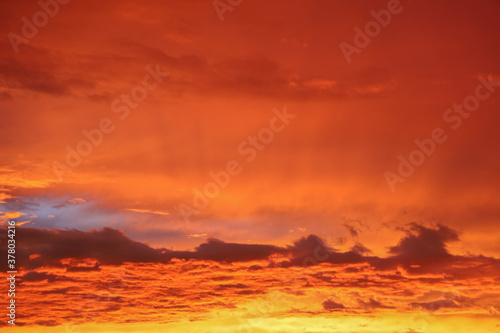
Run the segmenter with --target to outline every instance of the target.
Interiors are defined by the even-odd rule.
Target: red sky
[[[498,319],[499,304],[498,289],[498,236],[500,168],[499,145],[500,70],[498,37],[500,5],[495,1],[368,1],[237,1],[220,17],[212,1],[72,1],[59,7],[30,37],[25,26],[42,9],[35,0],[2,3],[0,30],[5,37],[0,43],[0,110],[1,114],[0,221],[17,220],[20,235],[26,230],[26,244],[17,244],[25,256],[41,254],[41,265],[22,264],[27,288],[21,299],[35,299],[26,331],[52,327],[64,331],[63,325],[100,323],[94,330],[111,331],[147,321],[152,331],[170,323],[172,331],[191,329],[210,332],[231,330],[234,318],[264,318],[252,328],[258,332],[292,331],[286,326],[297,320],[311,328],[310,318],[318,319],[316,331],[378,331],[420,332],[424,329],[407,322],[412,315],[422,313],[441,316],[428,324],[426,331],[452,329],[454,315],[475,322],[480,315],[486,326]],[[286,279],[271,283],[276,274],[271,263],[308,257],[285,250],[308,235],[315,235],[337,253],[357,253],[364,258],[340,263],[332,259],[307,269],[300,265],[278,268],[280,277],[296,270],[305,293],[294,298]],[[63,304],[77,303],[85,284],[91,291],[105,290],[91,282],[99,276],[106,281],[138,269],[135,265],[147,268],[113,295],[123,300],[85,318]],[[154,259],[135,258],[131,264],[125,252],[118,264],[93,251],[91,235],[107,231],[143,245],[155,253]],[[221,256],[194,254],[199,244],[210,244],[213,238],[231,244],[273,246],[273,251],[228,263],[224,246]],[[38,229],[64,239],[74,233],[83,251],[56,258],[42,251],[30,235]],[[364,31],[376,12],[392,10],[390,22],[361,46],[355,41],[356,27]],[[386,178],[399,176],[400,159],[424,157],[421,164],[392,184]],[[276,308],[251,313],[251,302],[266,302],[274,294],[288,297]],[[198,198],[198,190],[207,196],[213,176],[225,170],[220,181],[229,183],[206,200]],[[428,143],[437,129],[445,139],[424,156],[415,141]],[[45,304],[57,304],[66,315],[48,322],[48,313],[37,311]],[[146,271],[155,273],[150,282],[160,289],[158,295],[133,285],[145,278]],[[343,42],[359,47],[348,62],[340,46]],[[99,269],[77,274],[67,267],[97,264]],[[68,149],[92,152],[75,160],[67,160]],[[430,310],[423,303],[441,301],[449,305]],[[477,274],[461,275],[455,269],[476,267]],[[145,314],[126,323],[135,306]],[[194,293],[211,295],[200,307]],[[368,312],[380,319],[377,327],[367,322]],[[391,263],[381,278],[379,259]],[[155,256],[160,249],[177,253],[166,258]],[[475,111],[454,112],[456,105],[464,104]],[[179,310],[153,306],[162,300]],[[345,327],[336,322],[342,314],[349,318]],[[374,282],[361,287],[354,282],[361,278]],[[93,133],[96,144],[89,143],[84,131]],[[426,272],[412,272],[412,265],[419,265]],[[417,287],[422,289],[413,295],[403,293]],[[145,299],[132,303],[132,294]],[[439,295],[444,285],[451,294]],[[213,280],[218,275],[233,279]],[[254,247],[242,249],[253,255]],[[347,287],[335,287],[348,280]],[[165,274],[171,286],[166,289]]]

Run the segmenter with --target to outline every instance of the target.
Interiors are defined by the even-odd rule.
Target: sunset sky
[[[407,0],[373,1],[282,0],[278,1],[203,0],[135,1],[3,1],[0,12],[0,143],[0,214],[2,254],[7,249],[6,223],[15,219],[18,274],[16,328],[8,324],[4,312],[0,327],[23,332],[312,332],[323,333],[386,332],[409,333],[460,332],[500,332],[500,81],[500,2]],[[7,272],[6,260],[2,259],[0,267]],[[7,294],[6,282],[0,292]]]

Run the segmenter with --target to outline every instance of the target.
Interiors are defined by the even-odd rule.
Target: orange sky
[[[134,323],[149,322],[153,331],[166,324],[173,331],[233,331],[241,318],[262,318],[254,332],[286,332],[295,320],[313,329],[308,320],[318,318],[317,332],[348,331],[384,332],[388,327],[397,332],[443,331],[452,327],[454,315],[468,322],[497,322],[500,303],[498,293],[498,222],[499,216],[500,71],[498,38],[500,5],[497,1],[342,1],[219,1],[217,9],[212,1],[68,1],[47,0],[52,11],[33,33],[28,26],[43,8],[35,0],[3,3],[0,26],[4,38],[0,43],[0,110],[1,114],[0,223],[15,219],[26,234],[40,230],[54,233],[53,237],[70,237],[56,230],[80,231],[82,254],[46,259],[32,238],[18,245],[25,257],[21,274],[54,274],[56,283],[45,285],[52,279],[26,279],[26,290],[19,298],[38,300],[25,313],[34,313],[23,329],[35,332],[47,325],[64,332],[64,325],[100,323],[89,330],[118,331],[123,327],[139,332]],[[113,293],[122,298],[88,319],[69,311],[67,304],[77,303],[85,284],[93,295],[104,288],[90,282],[96,278],[106,281],[138,269],[138,281],[148,278],[138,265],[154,273],[148,282],[161,289],[163,276],[170,271],[171,292],[136,289],[130,284]],[[93,252],[91,235],[102,233],[105,227],[154,251],[168,251],[155,259],[115,263]],[[289,250],[300,238],[315,235],[338,254],[356,253],[363,258],[339,262],[330,259],[306,269],[292,260],[315,253],[297,254]],[[263,244],[274,249],[248,261],[228,264],[224,246],[220,257],[200,254],[196,248],[209,243],[212,238],[231,244]],[[375,19],[371,11],[391,13],[390,22],[366,42],[355,34]],[[331,282],[317,277],[328,276],[338,283],[360,279],[360,273],[345,273],[350,266],[362,265],[369,285],[343,287],[333,294]],[[296,269],[305,295],[290,295],[286,279],[272,284],[269,279]],[[266,302],[273,293],[286,295],[278,307],[256,315],[248,312],[253,302]],[[212,278],[224,274],[234,276],[227,282],[258,293],[238,294]],[[419,312],[440,318],[429,320],[426,329],[408,324],[408,318]],[[99,270],[74,273],[64,260],[84,260],[73,265],[100,265]],[[58,305],[62,313],[51,325],[42,304]],[[458,306],[430,309],[414,304],[438,301],[443,298]],[[400,158],[423,162],[403,176]],[[457,277],[456,267],[476,267],[478,273]],[[272,268],[276,256],[293,262],[292,267]],[[411,264],[433,269],[415,277]],[[42,254],[41,265],[30,265],[29,255]],[[385,274],[401,274],[404,279],[377,276],[382,264]],[[335,321],[340,313],[349,318],[345,327]],[[376,326],[368,322],[372,311],[381,321]],[[340,45],[358,48],[346,57]],[[199,305],[193,294],[211,295]],[[127,324],[134,307],[143,312]],[[415,140],[423,143],[431,150],[426,156]],[[443,285],[450,289],[450,296],[437,293]],[[441,271],[435,269],[435,257],[441,258]],[[341,304],[345,307],[332,310],[330,305]],[[403,294],[420,287],[418,294]],[[132,293],[142,297],[132,302]]]

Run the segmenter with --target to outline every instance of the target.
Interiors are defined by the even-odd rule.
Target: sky
[[[500,146],[499,2],[407,0],[373,1],[251,1],[231,0],[115,1],[22,0],[2,3],[0,18],[0,140],[0,225],[4,236],[9,221],[16,221],[18,266],[17,329],[28,332],[122,332],[305,332],[499,332],[500,300],[499,286]],[[4,252],[8,237],[0,237]],[[0,325],[12,329],[4,318]]]

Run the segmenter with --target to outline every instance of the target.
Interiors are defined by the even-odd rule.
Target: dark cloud
[[[358,267],[348,267],[344,269],[344,272],[349,273],[358,273],[363,271],[365,269]]]
[[[218,262],[246,262],[256,260],[266,260],[277,254],[285,257],[280,263],[270,262],[268,267],[283,267],[300,266],[305,267],[324,263],[335,264],[365,264],[368,270],[370,266],[377,270],[393,270],[399,267],[404,268],[409,274],[434,273],[445,274],[449,277],[464,278],[478,273],[490,275],[500,272],[500,261],[495,258],[454,256],[446,250],[446,243],[458,240],[458,234],[453,230],[444,226],[439,226],[433,229],[415,224],[411,224],[406,236],[401,239],[397,245],[389,248],[390,257],[383,258],[364,255],[371,251],[361,244],[356,244],[350,251],[340,252],[330,247],[320,238],[314,235],[300,238],[291,245],[284,247],[270,245],[229,243],[216,239],[209,239],[191,251],[174,251],[161,248],[157,249],[130,239],[121,231],[109,228],[93,229],[86,231],[52,229],[48,230],[18,226],[16,238],[18,265],[30,269],[46,266],[65,268],[69,272],[80,272],[99,271],[99,265],[118,265],[128,262],[142,263],[155,262],[168,262],[172,259],[199,260],[208,260]],[[361,272],[360,268],[352,267],[345,270],[351,273]],[[70,264],[62,264],[62,259],[76,259]],[[443,278],[428,278],[434,283],[439,283]],[[264,267],[254,265],[249,270],[258,270]],[[28,275],[29,280],[37,277]],[[56,277],[47,276],[46,279],[53,279]],[[392,279],[402,279],[399,275]],[[4,243],[6,239],[1,239],[0,243]]]
[[[389,253],[402,257],[416,259],[443,258],[443,257],[448,258],[450,255],[446,249],[446,243],[459,240],[457,232],[445,226],[439,225],[437,229],[432,229],[413,223],[410,226],[410,233],[400,241],[398,245],[389,248]]]
[[[370,298],[366,301],[364,301],[360,299],[358,299],[359,306],[365,309],[391,309],[396,307],[391,306],[387,306],[378,301],[373,298]]]
[[[339,303],[336,302],[330,299],[323,301],[322,305],[325,310],[332,311],[345,309],[345,307],[343,304]]]
[[[67,294],[68,292],[75,291],[80,291],[81,289],[77,287],[68,287],[64,288],[58,288],[51,290],[47,290],[41,291],[42,296],[43,295],[54,294]]]
[[[249,286],[241,283],[236,283],[238,284],[222,284],[217,287],[216,290],[220,290],[235,289],[242,289],[249,288]]]
[[[376,69],[365,70],[354,74],[352,78],[323,76],[317,77],[296,73],[295,69],[283,67],[277,60],[263,56],[230,57],[216,61],[210,61],[198,55],[188,54],[176,57],[167,54],[163,50],[135,42],[123,44],[124,49],[133,54],[138,59],[152,63],[159,63],[166,68],[173,68],[169,81],[168,90],[178,95],[190,92],[197,94],[215,94],[219,91],[231,91],[236,94],[245,94],[267,96],[272,92],[273,96],[284,96],[297,99],[312,98],[348,98],[354,96],[362,97],[382,94],[395,89],[396,85],[393,77],[385,71]],[[377,93],[372,89],[375,85],[378,89]]]
[[[352,247],[351,250],[352,252],[357,253],[361,255],[362,255],[373,252],[362,244],[360,243],[358,243]]]
[[[337,276],[322,272],[319,272],[312,275],[311,276],[317,279],[328,283],[332,283],[336,278],[336,277]],[[331,272],[334,273],[336,272]]]
[[[57,326],[61,324],[55,320],[39,320],[34,322],[35,325],[44,326],[50,326],[48,327]]]
[[[335,249],[331,248],[325,244],[323,240],[317,236],[313,235],[309,235],[308,238],[304,237],[294,242],[292,246],[287,247],[293,257],[290,261],[291,265],[304,266],[316,265],[325,262],[336,264],[355,263],[366,262],[370,259],[354,251],[343,252],[339,252]]]
[[[56,56],[57,52],[50,51],[46,49],[36,47],[28,44],[23,46],[27,49],[25,53],[16,54],[9,52],[4,52],[0,58],[0,86],[11,91],[9,98],[16,94],[15,91],[25,91],[56,96],[61,96],[68,95],[75,91],[83,89],[96,89],[96,84],[91,80],[86,79],[87,75],[79,68],[77,63],[72,64],[62,58]],[[0,49],[9,49],[10,46],[5,42],[0,44]]]
[[[196,248],[196,252],[192,254],[192,258],[204,260],[209,260],[229,262],[236,261],[250,261],[270,258],[271,255],[279,253],[286,253],[285,249],[276,246],[268,245],[242,244],[230,243],[226,243],[220,240],[214,239],[208,239],[207,243],[202,244]]]
[[[67,272],[83,272],[96,271],[100,271],[99,264],[97,263],[93,266],[89,266],[91,267],[85,266],[69,266],[66,268]]]
[[[292,256],[292,263],[296,265],[301,265],[305,266],[313,264],[317,264],[319,262],[326,261],[335,250],[327,246],[322,239],[317,236],[313,235],[309,235],[308,237],[303,237],[298,240],[294,242],[292,246],[288,246],[288,250],[289,250]]]
[[[244,290],[236,291],[236,294],[241,295],[255,295],[264,294],[267,292],[263,290],[252,290],[246,289],[248,290]]]
[[[25,282],[29,282],[46,281],[51,283],[55,281],[58,277],[55,275],[42,272],[28,272],[21,277],[21,280]]]
[[[51,70],[44,69],[40,69],[28,63],[22,63],[18,61],[11,61],[7,62],[0,62],[0,73],[3,73],[0,77],[0,85],[12,89],[20,89],[52,95],[63,95],[67,93],[68,89],[66,83],[56,78]]]
[[[90,271],[99,270],[99,263],[105,265],[117,265],[127,262],[167,262],[172,258],[185,259],[208,260],[223,262],[248,261],[266,259],[275,254],[286,254],[288,249],[270,245],[243,244],[228,243],[215,239],[211,239],[197,247],[194,251],[174,251],[163,249],[154,249],[145,244],[131,240],[118,230],[109,228],[95,229],[87,231],[54,229],[48,230],[34,228],[18,227],[16,238],[18,257],[18,265],[31,269],[45,266],[66,267],[68,271]],[[73,266],[63,266],[60,261],[67,258],[78,259],[93,259],[98,262],[93,267]],[[29,255],[40,255],[30,261]]]
[[[369,262],[378,270],[390,270],[401,266],[411,274],[432,273],[445,273],[450,266],[458,261],[469,262],[473,262],[472,258],[456,256],[449,253],[446,247],[447,243],[459,240],[457,232],[445,226],[440,225],[435,228],[429,228],[412,222],[406,230],[406,236],[402,238],[396,246],[389,247],[389,252],[392,256],[385,258],[374,258]]]
[[[261,270],[264,269],[262,266],[258,265],[253,265],[249,267],[248,270],[251,271]]]
[[[438,300],[430,302],[421,302],[423,303],[414,302],[410,304],[413,307],[418,307],[426,310],[433,311],[440,310],[438,309],[445,308],[458,308],[461,306],[454,301],[455,300],[447,299],[440,299],[442,300]]]
[[[352,237],[358,237],[358,233],[359,234],[357,229],[351,225],[350,225],[346,223],[343,224],[343,225],[349,232]]]
[[[108,228],[90,230],[86,232],[77,230],[66,230],[54,229],[48,230],[32,228],[17,227],[16,239],[18,258],[18,264],[25,267],[34,268],[46,265],[61,267],[60,260],[67,258],[82,259],[92,258],[103,264],[116,265],[126,262],[156,262],[167,261],[164,255],[160,254],[160,250],[154,249],[144,244],[132,240],[128,238],[119,230]],[[36,259],[30,261],[29,256],[36,254],[41,255]]]
[[[55,96],[68,96],[83,97],[93,101],[108,101],[121,92],[112,90],[106,82],[116,82],[117,72],[121,74],[120,78],[132,81],[136,74],[133,68],[128,68],[130,63],[151,64],[159,64],[164,71],[172,71],[164,90],[168,95],[178,97],[189,93],[205,95],[214,95],[220,92],[258,96],[280,96],[298,99],[318,98],[325,99],[343,99],[355,96],[366,97],[383,94],[394,90],[397,85],[393,77],[384,71],[372,69],[354,73],[351,77],[325,75],[319,76],[296,72],[296,69],[283,66],[278,60],[263,56],[228,57],[215,61],[196,54],[170,55],[160,49],[139,43],[121,41],[114,44],[117,49],[113,54],[99,53],[92,56],[72,53],[69,57],[62,49],[50,51],[30,45],[22,45],[27,50],[17,55],[10,52],[11,47],[7,42],[0,43],[0,49],[7,50],[0,59],[0,88],[13,90],[1,96],[5,99],[20,98],[16,91],[26,91]]]

